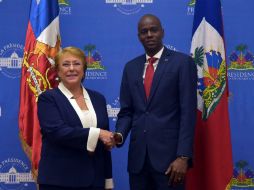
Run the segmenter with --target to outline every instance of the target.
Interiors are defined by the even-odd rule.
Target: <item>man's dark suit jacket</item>
[[[112,178],[112,172],[111,155],[109,151],[105,150],[103,143],[98,140],[97,146],[93,155],[89,154],[86,148],[89,131],[89,128],[84,129],[78,116],[68,100],[60,90],[57,88],[55,89],[46,91],[39,96],[38,105],[38,114],[42,136],[42,142],[41,159],[39,165],[38,184],[44,184],[71,187],[84,187],[92,185],[104,187],[106,179]],[[105,98],[100,94],[91,90],[87,90],[96,113],[97,119],[97,127],[102,129],[109,130],[109,126]]]
[[[128,171],[132,173],[136,173],[140,172],[143,166],[147,152],[149,156],[151,163],[155,170],[164,173],[169,166],[171,162],[175,160],[178,156],[185,156],[192,158],[194,129],[196,117],[196,108],[197,102],[196,98],[197,70],[192,58],[182,53],[172,51],[165,48],[160,59],[154,75],[149,99],[146,100],[145,92],[143,82],[144,65],[146,61],[146,55],[140,56],[127,63],[124,69],[123,74],[120,93],[120,100],[121,108],[118,116],[118,120],[116,126],[116,131],[122,133],[124,142],[131,129],[128,157]]]

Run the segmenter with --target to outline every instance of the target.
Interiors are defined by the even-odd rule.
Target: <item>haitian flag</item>
[[[60,48],[59,21],[59,8],[57,0],[31,0],[30,15],[27,31],[22,67],[22,73],[20,91],[19,125],[20,135],[22,146],[31,161],[32,171],[35,177],[37,177],[38,171],[37,171],[40,158],[41,146],[41,137],[39,123],[37,116],[37,104],[38,96],[44,91],[57,85],[56,79],[56,74],[53,69],[54,61],[53,59]]]
[[[232,149],[231,145],[229,119],[228,108],[228,93],[227,80],[226,61],[224,41],[223,26],[220,0],[196,0],[193,28],[191,53],[197,66],[198,76],[198,87],[197,91],[198,105],[198,114],[197,125],[195,130],[193,167],[188,173],[186,183],[187,190],[223,190],[230,187],[229,185],[233,172]]]

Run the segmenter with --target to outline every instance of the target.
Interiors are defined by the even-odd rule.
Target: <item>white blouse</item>
[[[58,87],[62,93],[66,96],[72,106],[76,112],[82,124],[83,128],[90,128],[87,143],[87,150],[91,152],[94,152],[95,148],[96,148],[99,136],[100,130],[101,129],[97,128],[97,119],[96,114],[94,109],[90,98],[85,88],[82,85],[83,90],[83,94],[85,102],[88,108],[88,110],[81,110],[76,101],[73,97],[72,93],[64,86],[62,82],[60,82],[58,86]]]

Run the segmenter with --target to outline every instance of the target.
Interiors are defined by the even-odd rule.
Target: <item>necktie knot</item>
[[[153,57],[149,57],[151,58],[148,58],[148,63],[151,64],[155,63],[158,58]]]

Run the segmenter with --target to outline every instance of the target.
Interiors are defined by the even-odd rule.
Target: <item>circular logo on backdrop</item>
[[[24,46],[20,44],[10,43],[1,48],[0,51],[0,72],[5,76],[9,78],[19,78],[21,75],[21,69],[22,65],[23,53]]]
[[[139,5],[135,4],[131,4],[127,5],[123,4],[114,4],[114,6],[117,10],[123,14],[129,15],[132,14],[138,13],[144,6],[143,4]]]
[[[145,4],[149,3],[153,3],[153,0],[106,0],[106,3],[109,4],[113,4],[114,7],[121,13],[127,15],[129,15],[137,13],[145,6]]]
[[[27,186],[28,188],[28,183],[34,182],[32,178],[32,175],[30,169],[22,160],[15,158],[7,158],[7,159],[0,162],[0,190],[8,190],[12,189],[19,190],[25,190]]]

